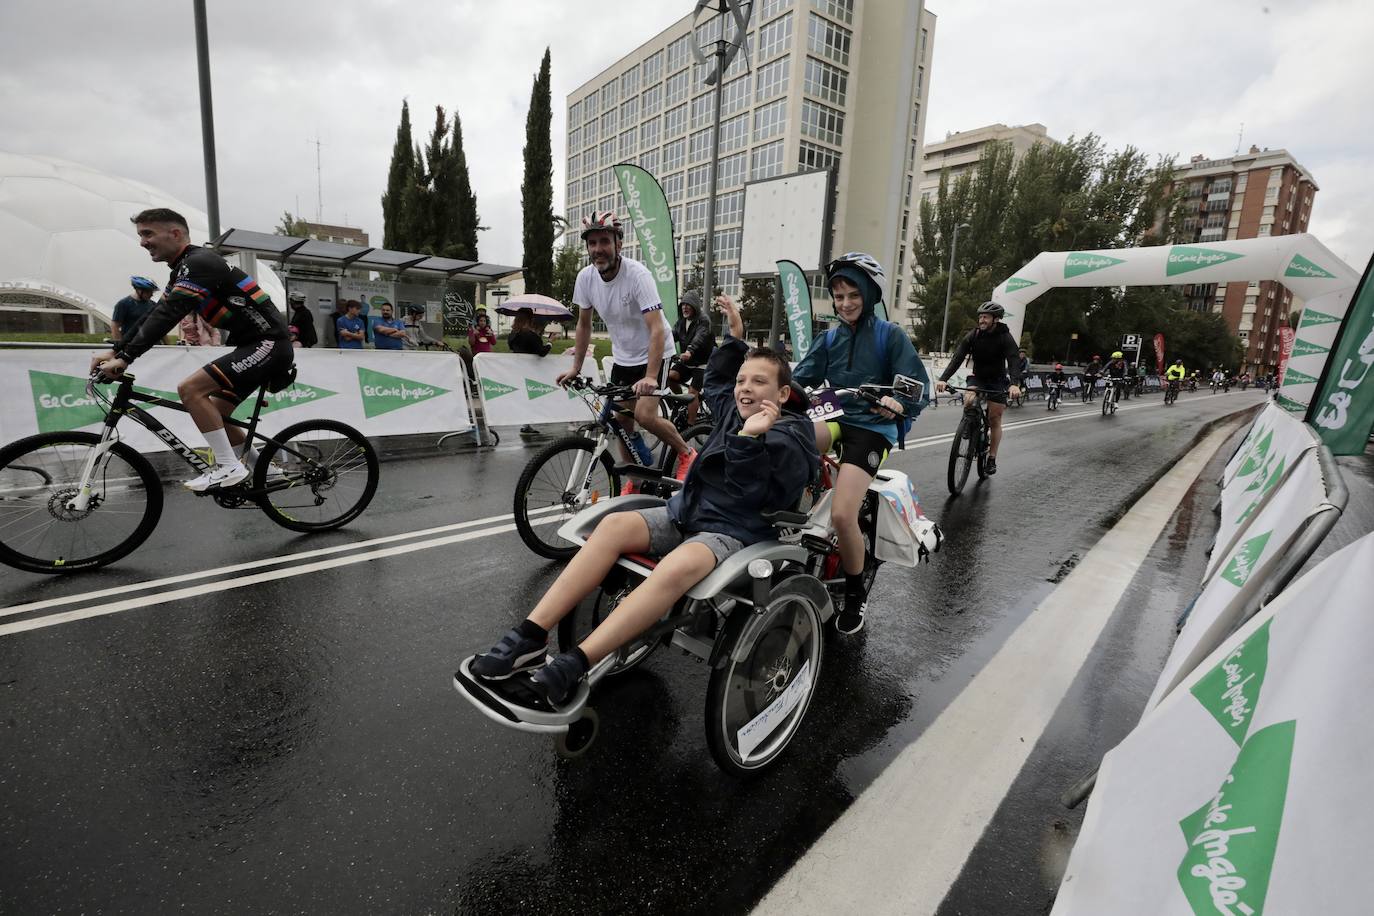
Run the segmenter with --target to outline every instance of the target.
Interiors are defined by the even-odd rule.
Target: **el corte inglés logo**
[[[1036,285],[1035,281],[1031,281],[1016,277],[1013,277],[1006,281],[1005,290],[1008,294],[1021,289]]]
[[[527,378],[525,380],[527,396],[530,400],[534,400],[557,391],[557,387],[546,383]]]
[[[30,369],[29,377],[37,427],[40,432],[71,430],[101,422],[105,416],[105,407],[101,402],[87,395],[86,390],[87,379]],[[177,393],[136,387],[137,391],[175,402],[180,402]],[[145,409],[153,405],[142,404]]]
[[[1244,257],[1240,254],[1193,246],[1174,246],[1167,257],[1166,276],[1172,276],[1213,266]]]
[[[1303,328],[1318,325],[1322,325],[1339,322],[1341,318],[1324,313],[1308,307],[1303,310],[1300,320],[1299,328]]]
[[[1064,268],[1064,277],[1069,278],[1107,268],[1124,262],[1124,260],[1098,254],[1079,252],[1070,252],[1066,257]]]
[[[267,403],[263,408],[260,415],[265,415],[283,409],[289,408],[335,396],[337,392],[298,382],[279,392],[265,394]],[[252,414],[254,399],[249,399],[241,403],[233,412],[233,416],[245,420]]]
[[[1290,364],[1285,370],[1285,382],[1295,384],[1315,383],[1317,379],[1296,369]]]
[[[1299,338],[1294,341],[1291,356],[1317,355],[1331,352],[1329,348],[1303,340]]]
[[[1287,267],[1284,274],[1285,277],[1303,277],[1329,279],[1336,279],[1336,276],[1308,259],[1299,254],[1295,254],[1292,260]]]
[[[1309,406],[1280,393],[1276,401],[1280,407],[1291,412],[1305,412]],[[1321,425],[1320,416],[1317,420],[1317,425]]]
[[[1217,721],[1238,746],[1243,744],[1255,711],[1267,670],[1269,637],[1271,619],[1263,624],[1214,668],[1195,683],[1189,690],[1199,702]]]
[[[484,397],[489,400],[495,399],[518,390],[513,386],[509,385],[489,379],[483,378],[481,382]]]
[[[365,416],[370,418],[447,394],[448,390],[436,386],[382,373],[362,367],[357,369]]]
[[[1259,535],[1244,542],[1233,556],[1221,574],[1222,578],[1239,588],[1243,586],[1252,574],[1263,553],[1265,547],[1272,534],[1272,530]]]

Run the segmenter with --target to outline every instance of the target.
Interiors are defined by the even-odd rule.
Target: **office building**
[[[967,171],[976,167],[989,144],[997,142],[1009,143],[1012,147],[1015,159],[1019,160],[1036,143],[1058,144],[1056,140],[1049,137],[1045,125],[1037,123],[1009,126],[999,123],[974,129],[948,134],[944,140],[925,144],[919,191],[921,199],[932,199],[937,191],[942,171],[948,168],[951,182]]]
[[[836,184],[830,254],[860,249],[876,255],[888,272],[887,302],[902,302],[916,218],[913,210],[936,21],[919,0],[762,0],[754,5],[747,38],[748,65],[741,54],[727,67],[723,87],[714,254],[717,286],[738,295],[744,183],[805,170],[835,168]],[[704,83],[710,68],[696,61],[691,45],[711,49],[721,33],[719,16],[695,25],[689,14],[627,54],[567,96],[565,212],[574,226],[592,210],[624,210],[611,168],[617,162],[635,162],[660,179],[672,210],[681,285],[698,257],[705,239],[714,89]],[[639,250],[629,232],[625,249],[634,258]],[[829,310],[828,300],[817,300],[817,312]]]
[[[1317,187],[1311,175],[1285,149],[1271,150],[1251,146],[1249,152],[1222,159],[1208,159],[1198,154],[1175,172],[1176,181],[1185,187],[1180,242],[1196,244],[1306,232]],[[1266,373],[1277,368],[1280,350],[1278,329],[1296,307],[1291,291],[1276,281],[1255,281],[1224,284],[1194,284],[1183,288],[1190,309],[1221,313],[1231,331],[1245,346],[1244,366],[1254,373]]]
[[[307,237],[315,240],[345,244],[363,247],[369,247],[369,234],[360,228],[302,221]]]

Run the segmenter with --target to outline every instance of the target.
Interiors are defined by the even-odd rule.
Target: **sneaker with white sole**
[[[217,465],[211,468],[209,472],[183,484],[185,488],[194,492],[205,492],[211,489],[233,486],[246,480],[250,474],[249,469],[239,461],[233,464]]]

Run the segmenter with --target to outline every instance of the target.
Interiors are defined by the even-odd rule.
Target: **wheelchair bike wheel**
[[[759,772],[775,761],[796,735],[816,689],[822,661],[824,640],[822,610],[827,599],[823,585],[811,575],[797,575],[784,580],[775,588],[768,605],[761,610],[741,605],[728,619],[721,635],[722,647],[719,665],[711,671],[706,700],[706,726],[708,747],[721,770],[740,776]]]
[[[304,421],[285,428],[263,447],[255,468],[254,488],[269,490],[258,498],[259,506],[272,521],[291,530],[305,532],[332,530],[351,522],[366,509],[375,493],[379,476],[378,457],[367,439],[358,431],[339,421],[318,419]]]
[[[101,567],[122,558],[145,541],[156,525],[164,505],[160,479],[150,462],[128,445],[115,441],[97,461],[90,479],[91,493],[86,509],[77,512],[66,504],[78,496],[82,473],[99,445],[101,436],[85,432],[50,432],[21,439],[0,450],[0,562],[29,572],[62,573]]]
[[[598,462],[592,461],[597,443],[583,436],[569,436],[551,443],[533,457],[521,473],[515,488],[513,512],[516,526],[522,540],[533,552],[548,559],[567,560],[577,552],[578,546],[558,537],[557,529],[577,512],[601,498],[618,496],[619,483],[610,455],[603,451]]]
[[[558,623],[557,639],[560,652],[567,652],[576,646],[609,616],[640,582],[627,574],[620,576],[625,570],[618,568],[612,570],[607,582]],[[629,671],[639,666],[659,647],[668,643],[671,633],[647,640],[641,638],[633,640],[616,651],[616,661],[606,674],[612,676]]]
[[[966,414],[961,420],[951,444],[947,476],[948,487],[951,495],[957,496],[962,492],[977,454],[979,421],[976,417]]]

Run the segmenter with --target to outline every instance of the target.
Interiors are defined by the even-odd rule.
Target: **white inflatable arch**
[[[1309,233],[1211,243],[1090,251],[1043,252],[994,289],[993,300],[1006,308],[1006,324],[1019,340],[1028,304],[1052,288],[1203,284],[1273,280],[1284,284],[1304,305],[1280,395],[1280,404],[1294,412],[1306,412],[1359,279],[1359,275]]]

